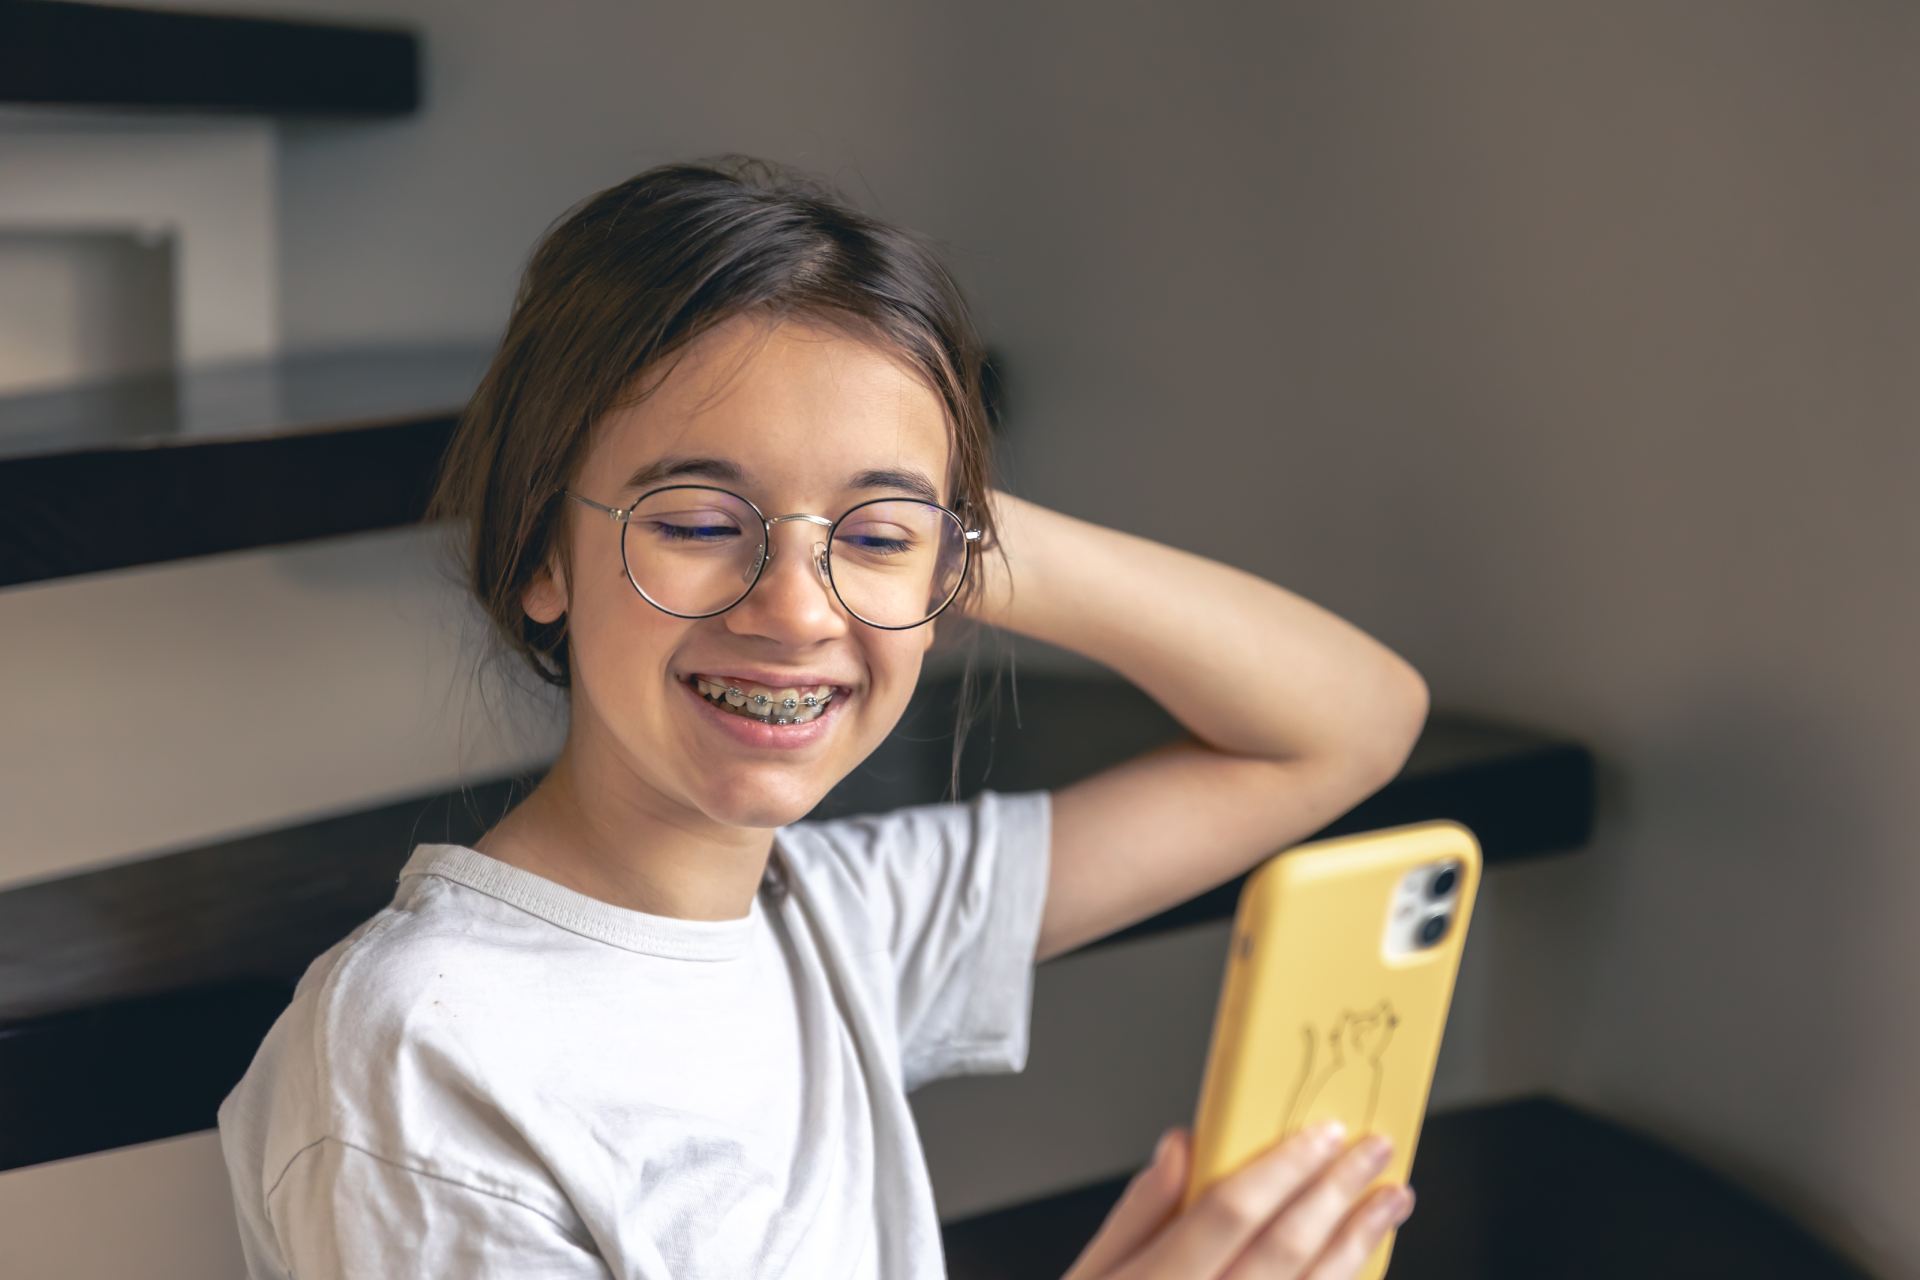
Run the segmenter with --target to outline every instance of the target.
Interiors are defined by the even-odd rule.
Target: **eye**
[[[842,526],[839,539],[851,550],[882,557],[903,555],[912,552],[919,544],[919,538],[910,530],[890,521],[866,519],[856,521],[850,526]]]
[[[710,509],[688,509],[668,512],[658,511],[648,512],[645,518],[634,525],[652,537],[665,542],[710,544],[734,540],[743,532],[738,520],[725,511]]]
[[[862,535],[852,539],[855,546],[861,551],[886,554],[900,554],[911,550],[913,544],[910,539],[898,538],[883,538],[870,535]]]
[[[669,541],[715,541],[724,540],[738,535],[740,530],[731,526],[708,526],[684,525],[661,521],[650,522],[649,527],[660,537]]]

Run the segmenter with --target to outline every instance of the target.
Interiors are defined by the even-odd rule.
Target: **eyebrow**
[[[739,484],[746,484],[746,473],[737,463],[714,457],[669,455],[642,466],[628,480],[626,489],[640,489],[652,486],[663,480],[687,476],[698,476]],[[922,473],[910,469],[880,468],[860,471],[851,476],[845,487],[849,490],[892,489],[903,491],[934,505],[940,505],[938,491]]]

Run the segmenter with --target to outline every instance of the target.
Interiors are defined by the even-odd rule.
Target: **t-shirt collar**
[[[419,843],[396,878],[400,882],[413,875],[436,875],[461,884],[522,909],[566,930],[628,950],[668,958],[692,960],[729,960],[745,954],[763,909],[757,893],[746,916],[725,920],[698,920],[659,915],[622,907],[579,892],[533,872],[502,861],[467,846],[445,843]],[[778,887],[777,846],[762,890]]]

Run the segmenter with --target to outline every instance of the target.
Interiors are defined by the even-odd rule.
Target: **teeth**
[[[776,724],[803,723],[817,717],[834,695],[834,687],[830,685],[776,689],[756,684],[741,685],[711,680],[696,674],[691,680],[699,692],[709,700],[753,718]]]

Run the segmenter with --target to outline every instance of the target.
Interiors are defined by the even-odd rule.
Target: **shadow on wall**
[[[1900,845],[1867,822],[1878,797],[1897,793],[1885,737],[1863,732],[1863,713],[1817,701],[1818,685],[1784,679],[1764,702],[1745,689],[1714,689],[1689,676],[1636,768],[1630,808],[1608,848],[1581,862],[1580,882],[1590,890],[1570,903],[1569,940],[1590,962],[1573,980],[1572,1054],[1564,1076],[1569,1094],[1625,1122],[1659,1134],[1859,1257],[1890,1257],[1895,1194],[1907,1199],[1898,1168],[1881,1169],[1884,1202],[1877,1206],[1839,1186],[1820,1201],[1774,1171],[1782,1167],[1858,1168],[1861,1153],[1913,1148],[1886,1140],[1891,1117],[1871,1100],[1911,1094],[1904,1068],[1920,1051],[1912,1020],[1892,1013],[1912,1007],[1912,973],[1890,955],[1889,942],[1911,937],[1917,875]],[[1753,1131],[1752,1116],[1775,1117],[1753,1148],[1714,1135]],[[1865,1222],[1878,1247],[1855,1243]],[[1874,1172],[1862,1169],[1861,1191],[1870,1191]]]

